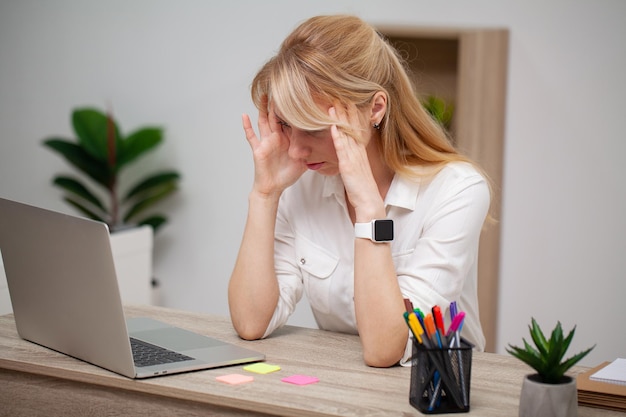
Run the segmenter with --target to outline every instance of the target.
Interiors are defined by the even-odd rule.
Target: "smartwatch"
[[[384,219],[380,220],[374,220],[368,223],[355,223],[355,238],[366,238],[371,240],[376,243],[393,241],[394,237],[394,229],[393,220],[389,219]]]

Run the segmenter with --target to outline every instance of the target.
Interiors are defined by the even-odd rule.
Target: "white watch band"
[[[355,237],[358,238],[372,239],[373,237],[373,227],[374,221],[367,223],[356,223],[354,224],[355,232]]]

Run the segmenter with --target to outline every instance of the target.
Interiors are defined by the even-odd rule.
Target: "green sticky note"
[[[243,367],[243,369],[247,371],[261,374],[265,374],[277,371],[281,369],[279,365],[273,365],[265,363],[255,363]]]

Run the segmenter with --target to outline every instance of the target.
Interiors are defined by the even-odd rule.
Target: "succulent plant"
[[[540,327],[534,318],[532,318],[532,323],[529,327],[530,334],[534,343],[534,347],[523,338],[524,348],[517,347],[510,344],[506,349],[508,353],[519,359],[536,370],[542,382],[550,384],[558,384],[563,382],[563,378],[566,372],[589,353],[595,346],[595,345],[565,360],[563,358],[574,336],[576,327],[571,330],[565,338],[563,334],[561,323],[559,321],[551,334],[550,339],[546,339]]]

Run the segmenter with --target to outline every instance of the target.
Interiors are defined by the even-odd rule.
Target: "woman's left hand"
[[[342,178],[349,202],[354,208],[358,222],[361,215],[363,221],[369,221],[380,216],[381,208],[384,215],[384,204],[374,177],[368,155],[368,145],[371,139],[368,124],[359,119],[359,112],[355,105],[351,105],[348,109],[336,102],[329,110],[329,115],[336,120],[337,124],[331,126],[331,133],[338,159],[340,174]],[[350,134],[343,129],[339,128],[338,125],[350,126]]]

